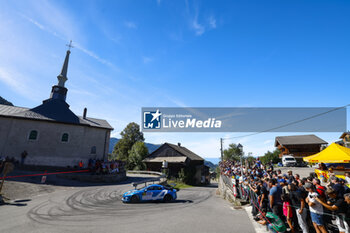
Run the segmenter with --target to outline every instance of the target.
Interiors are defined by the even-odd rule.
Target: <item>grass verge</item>
[[[175,187],[175,188],[180,189],[190,188],[194,186],[189,185],[179,181],[173,180],[168,180],[167,183],[170,184],[176,184]]]

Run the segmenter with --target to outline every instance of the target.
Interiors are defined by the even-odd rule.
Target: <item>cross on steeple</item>
[[[66,47],[67,45],[69,52],[71,48],[74,48],[74,46],[72,46],[72,41],[71,39],[69,44],[66,44]]]

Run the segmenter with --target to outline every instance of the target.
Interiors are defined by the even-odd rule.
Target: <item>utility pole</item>
[[[220,138],[220,142],[221,148],[220,146],[221,156],[221,161],[223,161],[223,138]]]

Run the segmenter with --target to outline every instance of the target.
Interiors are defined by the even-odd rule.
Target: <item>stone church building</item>
[[[83,116],[78,116],[71,111],[66,101],[66,97],[68,89],[64,86],[67,79],[67,73],[70,50],[67,51],[61,73],[58,76],[58,84],[53,86],[49,98],[43,101],[41,105],[30,109],[16,106],[0,105],[0,157],[13,157],[21,161],[21,154],[28,154],[25,158],[25,164],[65,167],[70,166],[76,166],[82,160],[85,165],[90,158],[101,159],[107,159],[108,150],[110,137],[110,133],[113,129],[106,120],[87,117],[87,111],[85,107]]]

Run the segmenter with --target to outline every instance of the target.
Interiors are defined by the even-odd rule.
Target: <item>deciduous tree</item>
[[[140,130],[140,128],[138,124],[133,122],[128,124],[124,130],[120,133],[122,137],[116,144],[113,151],[113,157],[119,160],[128,161],[128,156],[131,149],[135,142],[142,141],[143,143],[144,139],[143,133]]]

